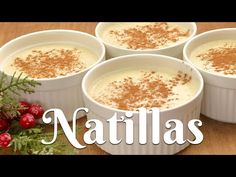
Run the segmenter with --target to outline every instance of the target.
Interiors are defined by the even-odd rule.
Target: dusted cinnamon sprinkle
[[[64,76],[71,73],[78,72],[85,68],[84,62],[80,61],[80,52],[77,48],[71,49],[59,49],[55,48],[50,50],[45,51],[39,50],[32,50],[29,55],[23,58],[19,57],[15,58],[13,65],[20,71],[25,73],[27,75],[32,78],[54,78],[58,76]]]
[[[211,65],[214,69],[214,70],[218,72],[222,72],[226,75],[235,75],[236,73],[236,47],[231,46],[227,46],[227,43],[224,47],[214,48],[210,49],[206,52],[198,55],[197,57],[200,57],[202,61],[207,61],[205,64],[206,66]]]
[[[189,36],[189,30],[184,31],[180,31],[177,27],[173,28],[167,23],[162,22],[164,23],[153,23],[146,25],[136,25],[136,26],[121,30],[112,30],[111,29],[110,34],[115,36],[117,41],[123,45],[126,45],[128,49],[153,49],[162,47],[168,44],[169,43],[171,43],[179,41],[181,37],[185,37]]]
[[[160,75],[154,71],[148,72],[142,72],[142,76],[138,81],[131,77],[127,77],[120,81],[115,81],[111,82],[108,86],[112,93],[111,95],[101,94],[95,100],[103,104],[109,105],[116,108],[124,110],[135,110],[140,107],[144,107],[148,109],[154,107],[161,107],[174,99],[180,99],[175,97],[170,97],[178,94],[173,92],[174,87],[175,87],[179,84],[185,85],[187,83],[191,81],[191,77],[185,73],[179,71],[176,76],[169,80],[166,80]]]

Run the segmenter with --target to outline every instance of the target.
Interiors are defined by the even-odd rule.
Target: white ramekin
[[[173,45],[160,49],[154,49],[138,50],[126,49],[119,47],[117,47],[106,42],[102,39],[101,34],[107,26],[111,25],[113,23],[109,22],[101,22],[97,24],[95,31],[96,37],[103,42],[106,48],[106,57],[107,59],[124,55],[135,54],[145,54],[143,53],[157,54],[166,55],[176,57],[180,59],[182,59],[182,51],[185,43],[195,35],[197,31],[197,27],[196,23],[192,22],[182,22],[177,23],[190,30],[190,36],[186,39]]]
[[[190,132],[187,127],[188,121],[192,119],[199,119],[203,88],[203,80],[201,75],[195,68],[191,67],[188,63],[168,56],[151,54],[136,54],[132,55],[128,55],[115,58],[104,62],[99,64],[90,70],[85,76],[82,82],[82,87],[84,102],[86,107],[89,108],[89,112],[87,116],[88,120],[93,119],[97,119],[103,122],[104,130],[104,138],[106,141],[106,143],[102,145],[97,145],[107,152],[113,154],[174,154],[180,151],[189,145],[188,143],[181,145],[174,144],[172,145],[167,145],[163,140],[163,134],[168,130],[165,127],[165,122],[170,119],[178,119],[182,121],[184,125],[184,137],[191,139],[193,138]],[[111,118],[115,112],[118,114],[118,118],[123,115],[124,116],[125,111],[108,107],[97,102],[89,95],[88,90],[93,81],[98,78],[104,74],[132,65],[136,65],[145,66],[149,65],[152,66],[168,66],[168,68],[172,68],[174,70],[180,70],[189,74],[199,83],[199,87],[197,92],[195,96],[190,100],[184,104],[172,109],[165,110],[161,111],[160,116],[160,135],[161,139],[159,145],[154,145],[151,141],[151,129],[152,131],[151,121],[147,122],[148,135],[147,144],[141,146],[138,141],[138,113],[134,111],[133,112],[134,115],[132,119],[134,122],[134,143],[131,145],[127,145],[125,142],[125,124],[120,123],[117,130],[119,138],[122,138],[123,140],[120,144],[114,145],[109,142],[109,136],[107,119]],[[151,120],[151,114],[149,111],[147,114],[147,120]]]
[[[236,123],[236,76],[228,76],[220,75],[212,73],[200,68],[194,64],[191,60],[190,55],[193,50],[197,47],[208,42],[219,40],[228,40],[226,39],[232,40],[232,39],[236,40],[236,28],[223,28],[225,29],[220,29],[208,31],[200,34],[196,36],[186,43],[183,52],[183,58],[200,71],[203,76],[205,84],[203,101],[202,106],[201,113],[206,116],[213,119],[220,121],[232,123]]]
[[[38,102],[42,104],[46,109],[57,108],[61,108],[64,112],[68,120],[68,121],[72,120],[72,116],[75,109],[84,106],[82,96],[81,85],[82,79],[86,72],[95,65],[104,60],[105,60],[105,49],[104,45],[93,36],[86,33],[81,32],[72,30],[45,30],[24,35],[10,41],[1,47],[0,52],[0,67],[7,57],[17,51],[32,46],[50,43],[63,42],[69,42],[76,43],[80,45],[85,47],[95,53],[98,57],[97,62],[91,66],[80,72],[69,76],[65,76],[57,78],[43,79],[34,79],[43,84],[35,89],[35,93],[31,94],[22,94],[20,99],[26,100],[30,102]],[[83,116],[81,114],[79,117]]]

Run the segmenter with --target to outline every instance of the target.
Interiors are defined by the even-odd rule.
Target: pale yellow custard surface
[[[236,40],[215,40],[217,41],[213,41],[205,43],[195,48],[190,54],[190,60],[198,67],[204,70],[213,74],[219,75],[230,76],[236,76]]]
[[[190,31],[181,25],[177,23],[151,22],[125,22],[121,23],[112,23],[104,28],[101,33],[101,37],[103,40],[105,42],[116,47],[120,48],[136,50],[161,49],[162,48],[168,47],[181,42],[187,39],[190,35]]]
[[[138,68],[129,67],[105,74],[98,78],[90,85],[89,90],[89,95],[95,100],[101,104],[114,108],[124,110],[131,110],[133,111],[140,107],[150,108],[155,107],[162,109],[168,109],[176,107],[185,103],[195,96],[200,84],[189,75],[180,71],[173,71],[167,68],[160,69],[150,68]]]
[[[45,44],[23,49],[14,53],[8,57],[2,65],[1,70],[9,75],[13,75],[14,72],[20,73],[31,78],[41,79],[42,78],[54,78],[71,75],[80,72],[84,70],[95,63],[98,58],[93,52],[86,48],[79,45],[74,44],[70,43],[58,43],[56,44]]]

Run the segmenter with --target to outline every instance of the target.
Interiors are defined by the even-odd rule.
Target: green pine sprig
[[[10,146],[11,146],[14,152],[19,152],[19,153],[24,155],[28,154],[41,155],[46,155],[59,154],[65,151],[66,144],[60,142],[56,142],[51,145],[45,145],[41,143],[41,139],[50,140],[53,136],[53,132],[45,132],[44,128],[41,126],[37,126],[37,127],[29,129],[20,130],[18,134],[13,135],[13,139]],[[63,134],[62,130],[58,130],[58,135],[62,135]]]
[[[22,93],[27,93],[29,94],[34,93],[34,88],[39,85],[41,85],[40,83],[32,79],[30,79],[26,76],[27,77],[23,77],[21,72],[17,77],[16,73],[14,73],[12,77],[8,77],[5,73],[0,73],[0,116],[4,116],[6,118],[12,119],[16,117],[19,115],[18,111],[19,107],[18,100],[14,97],[18,96]]]
[[[25,155],[43,155],[64,154],[74,154],[75,152],[75,148],[71,145],[70,144],[63,141],[61,141],[61,139],[63,135],[64,134],[62,129],[58,129],[57,134],[57,138],[56,142],[50,145],[45,145],[41,143],[42,138],[43,139],[50,142],[53,137],[54,133],[53,131],[46,131],[45,126],[43,125],[37,125],[36,127],[28,129],[25,129],[20,126],[17,120],[13,120],[11,126],[11,128],[8,132],[13,136],[13,140],[11,142],[10,147],[13,152],[18,153]],[[83,129],[82,128],[81,126],[77,126],[76,132],[77,131],[78,132]]]

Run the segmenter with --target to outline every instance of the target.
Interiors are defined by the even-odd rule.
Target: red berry
[[[10,124],[8,121],[8,120],[0,118],[0,131],[5,130],[7,130],[9,128]]]
[[[0,134],[0,147],[4,148],[8,147],[10,143],[12,140],[12,138],[10,134],[8,133],[4,133]]]
[[[37,104],[32,104],[30,107],[28,112],[32,114],[36,119],[38,119],[42,118],[44,111],[43,107],[41,105]]]
[[[33,115],[29,113],[27,113],[25,114],[20,117],[20,121],[19,122],[22,127],[26,129],[31,128],[33,128],[35,126],[36,122],[36,121]]]
[[[28,102],[24,101],[20,101],[19,104],[20,107],[18,111],[22,114],[20,115],[22,115],[28,112],[30,105]]]

